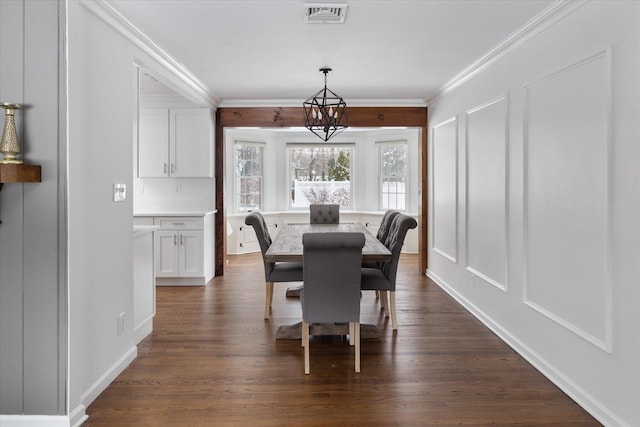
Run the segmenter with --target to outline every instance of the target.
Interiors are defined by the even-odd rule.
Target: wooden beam
[[[215,134],[216,158],[215,164],[216,190],[216,207],[217,211],[215,225],[216,240],[215,275],[223,275],[226,252],[226,213],[224,202],[224,127],[260,127],[264,128],[285,127],[304,127],[304,111],[301,107],[266,107],[218,108],[216,112],[216,130]],[[427,252],[427,221],[428,201],[427,180],[428,174],[427,151],[427,107],[347,107],[347,111],[350,127],[415,127],[421,129],[419,171],[419,230],[419,269],[423,275],[428,265]]]

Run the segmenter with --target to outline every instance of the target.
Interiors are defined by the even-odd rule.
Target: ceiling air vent
[[[347,5],[346,3],[312,3],[305,4],[306,14],[306,23],[344,23],[346,13]]]

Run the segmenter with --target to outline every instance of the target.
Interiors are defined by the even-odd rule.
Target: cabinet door
[[[211,113],[209,109],[200,108],[192,109],[171,109],[170,138],[170,175],[176,177],[213,177],[213,138]]]
[[[164,177],[168,176],[169,168],[169,110],[165,108],[157,108],[155,109],[144,109],[140,110],[139,125],[138,158],[138,177]]]
[[[179,258],[178,254],[179,250],[178,241],[178,232],[171,230],[159,230],[155,232],[155,245],[156,269],[156,277],[179,277]]]
[[[190,230],[188,231],[181,231],[179,240],[180,250],[179,249],[180,257],[179,265],[180,267],[179,277],[199,277],[204,275],[204,252],[203,230]]]

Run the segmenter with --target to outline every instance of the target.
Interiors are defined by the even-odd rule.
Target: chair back
[[[264,255],[271,245],[272,241],[264,217],[258,212],[253,212],[245,218],[245,224],[253,227],[256,234],[257,239],[259,243],[263,259],[265,271],[265,280],[270,282],[270,275],[273,270],[275,263],[264,261]]]
[[[382,218],[376,237],[380,242],[384,243],[389,233],[390,227],[393,220],[400,212],[396,210],[387,210]]]
[[[333,232],[331,233],[304,233],[303,238],[303,277],[304,285],[301,295],[303,321],[308,323],[359,322],[360,310],[360,297],[362,250],[365,243],[364,233],[353,233]]]
[[[397,269],[401,250],[408,230],[413,229],[417,227],[417,221],[413,218],[405,214],[399,213],[392,221],[387,237],[384,243],[388,250],[392,253],[392,257],[391,261],[382,263],[381,269],[388,281],[395,287]]]
[[[336,204],[310,204],[310,224],[339,224],[339,213],[340,205]]]

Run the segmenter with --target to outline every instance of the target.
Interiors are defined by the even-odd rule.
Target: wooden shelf
[[[10,183],[33,182],[41,182],[41,165],[9,164],[0,164],[0,183]]]

